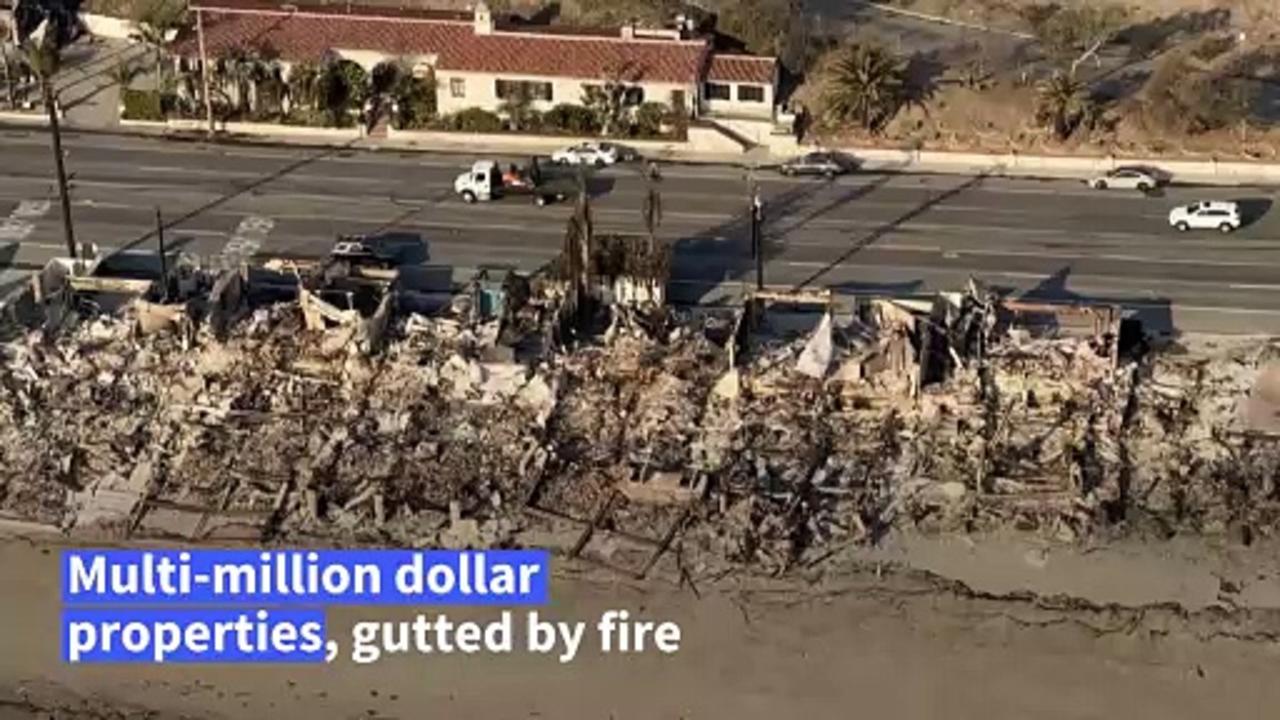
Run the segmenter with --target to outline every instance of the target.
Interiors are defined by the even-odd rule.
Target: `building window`
[[[466,94],[466,84],[464,78],[456,78],[450,78],[449,85],[452,98],[463,98]]]
[[[538,101],[551,101],[553,97],[552,83],[548,82],[526,81],[516,81],[497,79],[495,83],[495,94],[498,99],[505,100],[516,98],[522,91],[527,99]]]
[[[629,106],[637,106],[644,103],[645,96],[644,89],[638,86],[630,86],[624,91],[623,104]]]
[[[705,97],[710,100],[731,100],[731,87],[727,84],[709,82],[705,83],[704,90]]]
[[[765,97],[764,88],[756,85],[739,85],[737,89],[737,100],[743,102],[764,102]]]

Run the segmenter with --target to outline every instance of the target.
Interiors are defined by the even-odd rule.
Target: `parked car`
[[[638,161],[643,158],[638,151],[631,147],[617,143],[605,141],[597,143],[598,147],[604,150],[613,152],[617,162],[621,162],[625,163]]]
[[[555,152],[551,155],[552,161],[561,164],[571,164],[605,166],[615,164],[619,159],[618,146],[606,143],[585,142]]]
[[[398,263],[398,250],[390,244],[365,235],[342,234],[337,237],[330,254],[332,259],[346,262],[353,266],[357,265],[384,268],[394,268]]]
[[[1149,169],[1133,166],[1126,166],[1117,168],[1087,181],[1090,186],[1096,189],[1106,189],[1110,188],[1123,189],[1136,189],[1142,191],[1147,191],[1153,189],[1162,184],[1162,179],[1157,173]]]
[[[1226,234],[1239,228],[1242,223],[1239,206],[1236,202],[1222,201],[1203,201],[1189,205],[1176,207],[1169,213],[1169,224],[1181,232],[1193,229],[1217,229]]]
[[[807,175],[820,175],[828,177],[845,174],[858,168],[856,160],[846,155],[833,152],[813,152],[785,161],[779,165],[778,170],[781,174],[788,176]]]

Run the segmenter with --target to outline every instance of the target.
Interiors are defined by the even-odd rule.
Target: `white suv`
[[[1189,205],[1177,207],[1170,211],[1169,218],[1170,225],[1182,232],[1192,229],[1217,229],[1224,233],[1232,232],[1242,226],[1238,203],[1223,201],[1204,201]]]

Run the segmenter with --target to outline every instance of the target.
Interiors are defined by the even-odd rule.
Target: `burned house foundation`
[[[54,525],[77,534],[258,541],[275,537],[316,536],[338,541],[471,547],[559,542],[564,551],[643,576],[673,548],[782,572],[843,544],[875,543],[888,532],[973,532],[1011,528],[1062,541],[1121,534],[1211,534],[1247,539],[1272,534],[1277,526],[1276,469],[1280,464],[1280,347],[1265,340],[1185,338],[1178,345],[1150,348],[1119,309],[1031,305],[1000,299],[978,286],[915,301],[833,297],[827,292],[748,293],[741,309],[691,311],[664,306],[668,251],[641,236],[570,246],[557,264],[533,277],[485,272],[465,282],[426,282],[422,271],[376,270],[282,261],[214,273],[183,265],[163,284],[50,271],[39,293],[26,298],[23,323],[9,322],[0,368],[0,517]]]

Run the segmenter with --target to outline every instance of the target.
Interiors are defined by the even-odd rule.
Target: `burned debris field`
[[[784,572],[848,546],[875,543],[888,532],[969,533],[1011,528],[1065,543],[1137,534],[1154,538],[1200,533],[1247,543],[1276,530],[1276,411],[1280,403],[1280,350],[1263,340],[1188,337],[1154,344],[1116,308],[1034,305],[999,298],[978,286],[913,301],[862,297],[838,301],[825,291],[746,292],[740,308],[676,309],[663,302],[670,251],[646,237],[592,236],[589,223],[569,233],[562,258],[533,277],[512,273],[433,288],[407,270],[282,261],[218,271],[178,263],[163,283],[107,277],[51,263],[10,313],[0,363],[0,514],[90,536],[492,547],[549,544],[639,576],[678,554]]]

